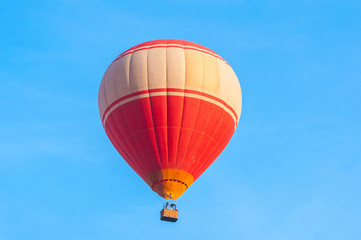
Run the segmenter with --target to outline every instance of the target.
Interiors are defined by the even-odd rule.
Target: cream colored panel
[[[104,112],[107,107],[105,96],[104,85],[104,79],[105,73],[104,75],[99,88],[98,99],[98,104],[100,117],[102,118]]]
[[[109,105],[121,97],[139,91],[158,88],[176,88],[185,89],[202,90],[207,93],[218,97],[224,101],[234,109],[239,117],[241,112],[242,98],[239,82],[232,68],[222,60],[207,54],[192,50],[187,50],[169,47],[170,48],[162,48],[146,49],[124,56],[111,64],[104,75],[99,90],[99,110],[101,117]]]
[[[117,94],[117,98],[112,101],[114,101],[121,97],[122,97],[130,93],[131,93],[131,89],[129,79],[129,71],[130,61],[131,55],[127,55],[112,63],[109,70],[110,71],[114,73],[113,77],[108,79],[110,85],[111,84],[116,90]]]
[[[166,48],[155,48],[153,49],[149,49],[148,52],[147,61],[148,67],[147,65],[148,71],[148,87],[149,89],[160,88],[166,88],[167,86],[167,80],[166,55]]]
[[[203,90],[207,92],[208,93],[217,94],[219,86],[219,82],[218,63],[216,59],[216,58],[207,54],[202,54],[203,56],[204,76],[203,86]]]
[[[236,112],[239,120],[240,117],[242,105],[242,96],[240,84],[238,79],[235,73],[233,71],[233,86],[230,93],[232,101],[232,106],[234,106]]]
[[[128,55],[114,62],[109,66],[104,75],[101,84],[99,92],[99,99],[100,113],[103,114],[105,110],[111,103],[115,101],[120,97],[124,96],[130,93],[129,76],[129,62],[130,56]]]
[[[228,94],[229,99],[228,97],[227,103],[235,110],[237,114],[237,119],[239,116],[239,112],[237,111],[237,107],[241,102],[241,95],[239,94],[240,92],[236,80],[238,79],[236,79],[234,74],[232,70],[230,73],[230,86]]]
[[[220,82],[218,92],[218,97],[227,102],[228,104],[229,100],[229,91],[231,83],[231,78],[229,69],[230,67],[223,61],[219,59],[217,60],[218,62],[219,70]]]
[[[183,49],[178,48],[174,48],[168,47],[170,48],[167,48],[167,83],[168,88],[179,88],[184,89],[185,83],[185,54]]]
[[[105,92],[105,96],[107,105],[111,104],[112,102],[118,98],[117,92],[114,83],[116,76],[116,72],[115,70],[111,65],[106,72],[104,78],[103,77]]]
[[[139,91],[146,90],[148,89],[147,72],[147,56],[148,52],[147,50],[143,50],[143,51],[134,52],[132,55],[131,53],[130,64],[129,79],[131,91],[133,93]]]
[[[186,76],[185,80],[186,80],[185,84],[186,88],[189,88],[202,89],[203,83],[203,71],[204,73],[203,66],[203,61],[202,54],[198,52],[191,50],[185,50],[186,64]]]
[[[228,104],[236,111],[238,117],[240,114],[242,101],[241,97],[242,98],[240,86],[237,78],[232,68],[223,61],[222,60],[218,60],[220,71],[220,82],[218,94],[218,97],[225,101]]]

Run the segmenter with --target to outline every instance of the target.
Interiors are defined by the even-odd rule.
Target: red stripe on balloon
[[[212,50],[201,45],[192,42],[180,40],[170,39],[160,39],[162,40],[149,41],[135,46],[129,49],[118,56],[112,63],[113,63],[118,60],[124,56],[143,50],[146,50],[156,48],[166,48],[170,47],[184,49],[193,50],[207,54],[208,54],[219,59],[223,61],[228,65],[229,65],[226,61],[215,52]],[[162,44],[166,46],[156,46],[154,45],[159,45]],[[181,45],[183,46],[178,46]]]
[[[216,101],[222,104],[223,105],[232,112],[236,120],[237,123],[238,119],[238,118],[237,114],[233,108],[224,101],[212,95],[202,92],[194,90],[186,89],[166,88],[157,88],[159,89],[155,89],[145,90],[129,94],[118,99],[111,103],[106,109],[103,114],[102,118],[102,122],[104,122],[105,117],[108,111],[114,106],[118,103],[132,97],[143,94],[149,93],[160,92],[164,92],[166,97],[168,91],[169,92],[170,92],[190,93],[206,97]]]
[[[192,42],[184,40],[172,39],[157,39],[159,40],[155,40],[142,43],[135,46],[127,50],[127,51],[136,49],[142,47],[160,44],[174,44],[188,46],[196,47],[213,53],[216,54],[218,54],[217,53],[210,49],[202,45]]]
[[[223,61],[228,65],[229,65],[223,58],[218,55],[213,54],[206,51],[189,47],[183,46],[183,47],[175,45],[168,45],[166,46],[151,46],[144,48],[140,48],[135,50],[129,51],[127,51],[119,55],[111,64],[117,61],[123,57],[125,56],[139,51],[152,49],[159,48],[168,48],[168,47],[184,49],[197,51],[200,52],[210,55],[219,59]]]

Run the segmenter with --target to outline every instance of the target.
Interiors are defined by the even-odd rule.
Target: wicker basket
[[[160,220],[172,222],[176,222],[178,219],[178,210],[174,210],[165,208],[164,207],[160,213]]]

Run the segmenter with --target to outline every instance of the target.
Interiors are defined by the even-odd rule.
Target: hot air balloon
[[[234,132],[238,123],[241,111],[242,100],[240,84],[231,66],[215,52],[201,45],[187,41],[170,39],[163,39],[143,43],[135,46],[120,54],[110,65],[103,76],[100,87],[98,99],[100,116],[105,132],[116,149],[133,170],[148,184],[151,189],[164,199],[178,199],[214,161],[226,146]]]

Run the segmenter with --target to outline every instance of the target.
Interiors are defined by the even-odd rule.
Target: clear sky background
[[[47,1],[0,1],[0,240],[34,239],[39,240],[187,239],[334,240],[361,240],[361,2],[357,0],[287,0],[162,1],[120,0],[86,1],[81,0]],[[215,162],[179,200],[180,220],[175,224],[159,221],[161,204],[155,193],[138,177],[118,154],[107,138],[99,119],[97,97],[100,81],[108,65],[122,52],[139,43],[160,38],[173,38],[193,41],[214,50],[229,62],[239,77],[243,93],[243,109],[238,128],[226,149]]]

